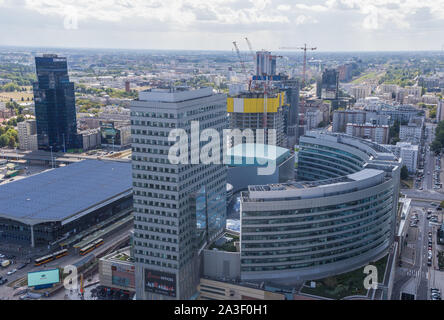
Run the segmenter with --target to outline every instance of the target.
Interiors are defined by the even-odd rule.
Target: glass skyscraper
[[[54,55],[42,55],[43,57],[35,57],[36,65],[37,81],[33,86],[35,105],[35,111],[37,128],[38,148],[42,150],[65,151],[70,149],[79,147],[77,132],[75,101],[74,83],[69,81],[67,65],[67,58]]]

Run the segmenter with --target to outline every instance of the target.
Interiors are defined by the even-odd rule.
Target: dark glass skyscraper
[[[46,150],[61,151],[65,151],[69,149],[78,147],[77,128],[75,102],[74,83],[69,81],[67,65],[67,58],[55,55],[45,55],[42,57],[35,57],[36,63],[37,82],[33,85],[38,142],[38,146],[40,150]]]

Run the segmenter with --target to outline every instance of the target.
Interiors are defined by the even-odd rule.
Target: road
[[[71,251],[70,254],[66,256],[51,262],[43,266],[35,267],[33,263],[30,264],[21,270],[19,270],[12,275],[7,275],[7,272],[15,268],[25,260],[18,259],[14,265],[12,265],[5,269],[0,269],[0,275],[8,279],[8,283],[0,286],[0,298],[7,299],[18,299],[18,297],[12,297],[12,294],[15,290],[7,285],[14,281],[27,275],[28,272],[32,272],[36,271],[47,270],[72,265],[84,258],[84,257],[77,254]],[[121,230],[117,233],[107,237],[104,237],[105,243],[104,245],[92,252],[96,254],[105,250],[112,246],[120,239],[128,235],[129,231],[132,230],[133,226],[134,225],[130,224],[128,226]]]

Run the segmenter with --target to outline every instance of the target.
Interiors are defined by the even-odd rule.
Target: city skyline
[[[4,26],[0,31],[1,45],[91,48],[110,48],[168,50],[229,50],[231,41],[246,36],[250,38],[255,49],[265,48],[275,51],[280,47],[311,43],[323,51],[393,51],[424,50],[442,50],[443,44],[435,41],[443,36],[444,18],[443,1],[414,1],[382,0],[370,3],[362,0],[290,1],[286,0],[242,1],[227,1],[223,0],[207,2],[198,0],[190,1],[142,1],[122,2],[100,0],[92,4],[86,1],[19,1],[1,0],[0,5],[0,25]],[[37,37],[42,33],[47,34],[45,38]]]

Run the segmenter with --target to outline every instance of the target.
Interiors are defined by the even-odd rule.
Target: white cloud
[[[179,39],[184,42],[179,44],[188,45],[192,36],[198,39],[196,43],[203,43],[203,39],[215,39],[212,48],[247,34],[259,45],[266,47],[293,39],[299,42],[332,43],[342,49],[345,37],[356,46],[360,43],[371,46],[371,41],[375,41],[371,48],[381,45],[392,46],[407,35],[412,38],[414,33],[420,41],[431,43],[442,37],[444,28],[444,0],[0,0],[0,32],[0,45],[7,42],[16,43],[20,40],[27,44],[23,38],[12,35],[7,31],[17,28],[30,35],[30,39],[41,39],[38,29],[46,31],[61,32],[60,29],[71,30],[68,36],[77,37],[79,43],[84,40],[88,44],[85,34],[95,41],[115,37],[122,32],[121,41],[131,38],[136,42],[149,34],[148,42],[155,37],[159,37],[159,47],[171,43],[175,46]],[[63,25],[71,19],[78,22],[78,29],[71,25]],[[425,31],[434,33],[433,37],[424,37]],[[63,36],[52,41],[62,42],[66,40]],[[111,41],[110,46],[116,45]]]

